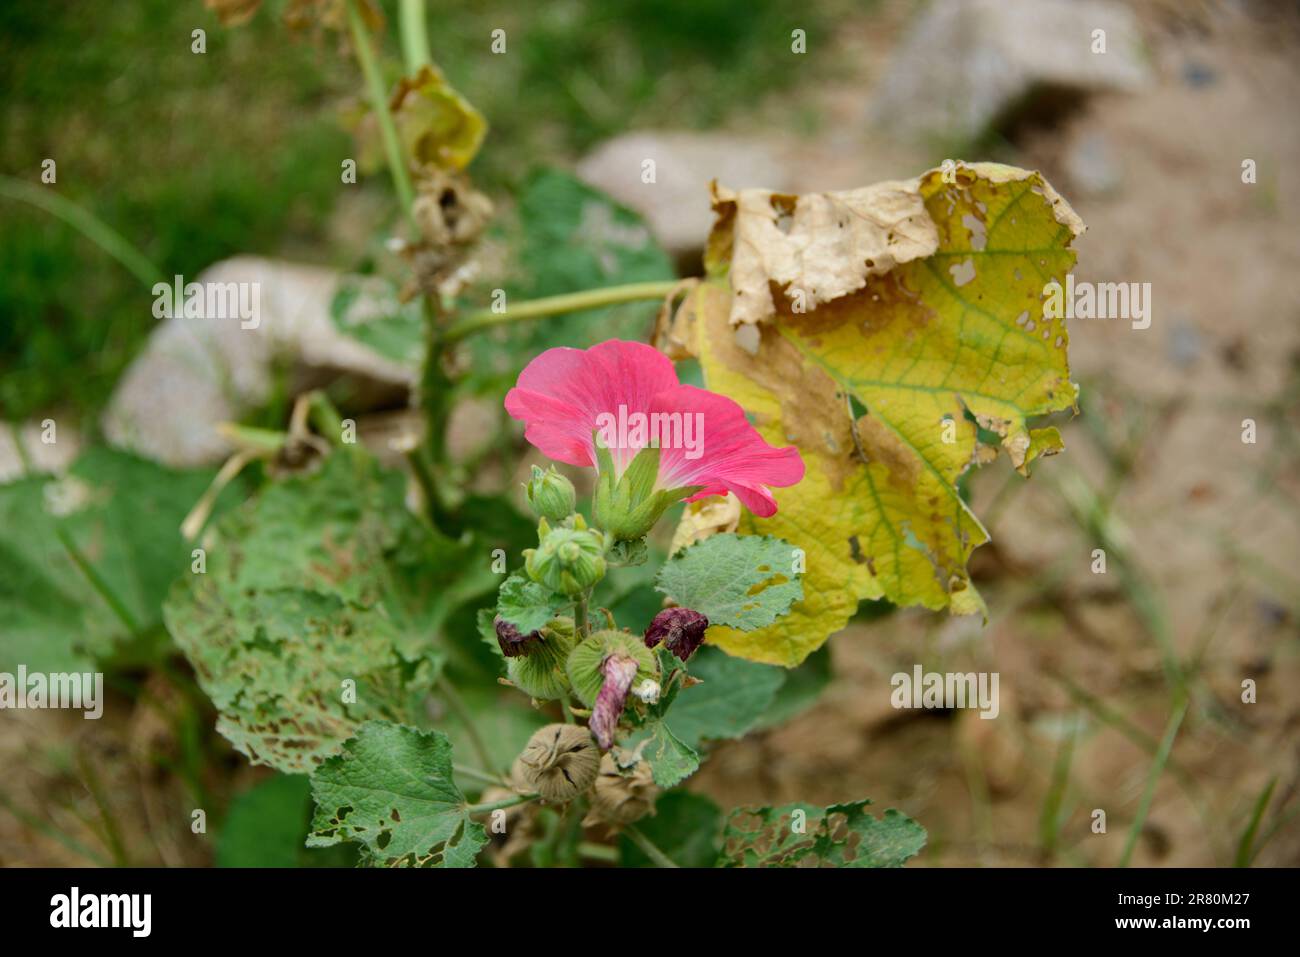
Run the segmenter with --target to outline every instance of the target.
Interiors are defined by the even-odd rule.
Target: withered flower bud
[[[613,749],[603,756],[591,801],[591,809],[583,824],[590,825],[602,823],[618,826],[630,824],[652,812],[659,791],[654,782],[648,761],[638,758],[628,767],[620,766],[620,760],[625,761],[631,756],[621,749]]]
[[[602,749],[610,748],[632,684],[638,670],[638,662],[631,657],[619,654],[609,655],[601,667],[604,677],[604,681],[597,696],[588,725]]]
[[[503,655],[508,658],[523,656],[530,653],[530,645],[542,638],[541,633],[539,629],[525,634],[516,626],[497,615],[494,620],[494,624],[498,642]]]
[[[555,723],[543,727],[534,733],[520,755],[515,768],[520,783],[529,789],[537,792],[546,802],[565,803],[587,791],[595,781],[600,761],[600,754],[588,730],[578,725]]]
[[[675,607],[663,610],[657,614],[646,631],[644,638],[646,647],[653,648],[662,641],[666,649],[684,662],[691,656],[704,640],[705,632],[709,624],[707,617],[691,609]]]

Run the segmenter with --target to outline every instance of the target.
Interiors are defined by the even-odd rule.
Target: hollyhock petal
[[[648,413],[655,396],[679,384],[671,361],[659,351],[642,343],[610,340],[584,351],[565,347],[549,349],[530,362],[520,375],[516,386],[506,395],[505,406],[511,416],[526,423],[525,438],[550,458],[580,467],[596,465],[591,434],[598,428],[597,418],[603,413],[617,414],[621,405],[630,413]],[[636,449],[616,449],[613,456],[620,469],[635,455]]]
[[[595,701],[588,725],[602,749],[607,750],[612,746],[617,725],[623,711],[630,688],[638,669],[637,661],[625,655],[611,655],[602,666],[605,679]]]
[[[687,417],[702,425],[702,434],[690,434],[691,442],[677,442],[661,451],[659,487],[703,486],[688,501],[732,491],[756,516],[767,517],[775,513],[776,503],[768,488],[791,486],[803,479],[805,467],[797,449],[793,446],[778,448],[769,445],[749,422],[742,407],[728,397],[689,385],[679,385],[656,396],[651,412],[681,413],[685,437]]]

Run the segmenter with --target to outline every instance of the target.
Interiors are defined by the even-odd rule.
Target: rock
[[[714,179],[734,189],[756,187],[790,192],[796,179],[783,147],[764,139],[722,134],[682,132],[642,132],[623,135],[603,144],[577,164],[577,176],[644,216],[659,242],[676,258],[702,249],[713,222],[708,184]],[[642,181],[647,159],[654,162],[654,182]]]
[[[1130,9],[1108,0],[936,0],[910,29],[873,96],[868,113],[871,123],[907,136],[962,141],[973,139],[1007,117],[1036,91],[1051,90],[1071,96],[1106,91],[1130,91],[1142,87],[1150,78],[1136,21]],[[1105,52],[1093,52],[1096,30],[1104,30]]]
[[[329,269],[252,257],[236,257],[211,266],[194,280],[201,284],[256,284],[258,308],[256,323],[235,318],[186,318],[177,314],[162,320],[118,383],[103,417],[104,434],[112,444],[175,467],[218,463],[232,451],[214,428],[220,421],[235,421],[270,398],[277,364],[288,366],[290,389],[317,387],[343,374],[355,378],[361,394],[390,396],[411,389],[419,374],[413,366],[387,359],[336,329],[329,309],[342,276]],[[381,280],[358,280],[359,298],[379,308],[386,290]]]
[[[24,460],[24,452],[33,472],[61,475],[74,461],[82,446],[81,436],[70,425],[59,422],[56,417],[49,416],[40,420],[0,426],[0,484],[15,481],[28,472],[27,464]],[[22,442],[22,454],[19,450],[18,441]]]
[[[1102,133],[1085,133],[1064,157],[1065,172],[1078,192],[1083,195],[1102,196],[1115,192],[1120,186],[1121,178],[1110,142]]]

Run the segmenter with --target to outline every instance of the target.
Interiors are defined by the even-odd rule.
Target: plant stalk
[[[347,16],[354,47],[366,84],[369,99],[379,125],[387,161],[400,204],[413,226],[417,225],[413,213],[414,192],[409,174],[402,156],[399,138],[389,108],[385,85],[372,47],[369,32],[358,9],[356,0],[347,0]]]
[[[646,854],[657,867],[664,868],[679,868],[677,864],[669,858],[642,832],[632,824],[623,828],[623,832]]]
[[[507,306],[504,312],[497,312],[487,309],[472,313],[449,325],[443,333],[443,342],[454,342],[477,331],[512,322],[636,301],[662,299],[669,295],[678,285],[677,279],[667,281],[635,283],[542,298]]]

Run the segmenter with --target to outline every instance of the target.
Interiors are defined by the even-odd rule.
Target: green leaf
[[[895,809],[888,809],[879,820],[864,810],[872,802],[864,800],[822,808],[813,805],[798,803],[772,808],[738,808],[729,815],[723,833],[723,849],[718,865],[729,867],[784,867],[807,866],[862,867],[899,867],[921,850],[926,842],[926,831],[913,820]]]
[[[567,605],[571,604],[572,600],[553,592],[542,584],[532,581],[521,571],[515,571],[503,582],[498,593],[497,614],[526,634],[541,628]]]
[[[405,509],[403,476],[383,471],[359,449],[330,454],[317,472],[268,486],[261,495],[230,514],[205,536],[207,574],[188,574],[176,583],[164,607],[167,628],[193,665],[200,684],[219,710],[217,729],[254,763],[268,764],[288,773],[308,772],[370,718],[416,723],[424,717],[423,701],[438,672],[440,658],[431,645],[465,564],[463,547],[440,537]]]
[[[691,676],[700,679],[702,683],[683,689],[672,703],[669,714],[674,734],[684,744],[697,748],[703,739],[727,739],[741,737],[760,721],[786,680],[787,672],[780,667],[760,664],[732,657],[717,649],[705,646],[690,659],[689,668]]]
[[[215,860],[217,867],[298,867],[303,855],[303,846],[311,805],[310,783],[306,776],[275,774],[234,799],[218,837]]]
[[[413,369],[419,368],[425,346],[423,318],[419,297],[405,303],[400,300],[396,284],[381,277],[346,276],[340,281],[330,305],[330,317],[336,329],[381,356]]]
[[[657,800],[654,815],[637,822],[638,829],[670,859],[681,867],[713,867],[717,860],[722,814],[720,808],[707,797],[684,791],[675,791],[663,795]],[[656,867],[630,838],[622,836],[619,842],[620,864],[625,867]]]
[[[663,721],[655,722],[651,734],[651,739],[642,754],[650,763],[653,779],[656,785],[665,789],[675,786],[695,772],[699,766],[699,755],[694,749],[680,740]]]
[[[452,779],[452,745],[444,735],[378,721],[365,723],[344,745],[341,753],[325,760],[311,776],[311,788],[316,807],[307,846],[322,847],[349,840],[363,845],[373,863],[454,867],[473,867],[476,854],[488,841],[483,827],[470,819],[464,798]]]
[[[711,624],[749,630],[770,625],[787,612],[793,603],[803,598],[802,573],[794,570],[797,558],[793,546],[781,539],[768,536],[742,536],[730,532],[714,535],[677,553],[661,568],[656,586],[680,605],[703,613]]]
[[[810,707],[831,681],[831,654],[828,646],[824,645],[815,651],[800,665],[785,672],[786,679],[761,717],[750,729],[768,728],[783,724]]]
[[[178,526],[207,487],[213,473],[205,470],[172,470],[126,453],[94,447],[81,455],[65,477],[30,476],[0,487],[0,637],[0,670],[13,671],[20,662],[33,671],[88,671],[122,639],[158,628],[162,601],[172,580],[189,565],[190,546],[182,539]]]

